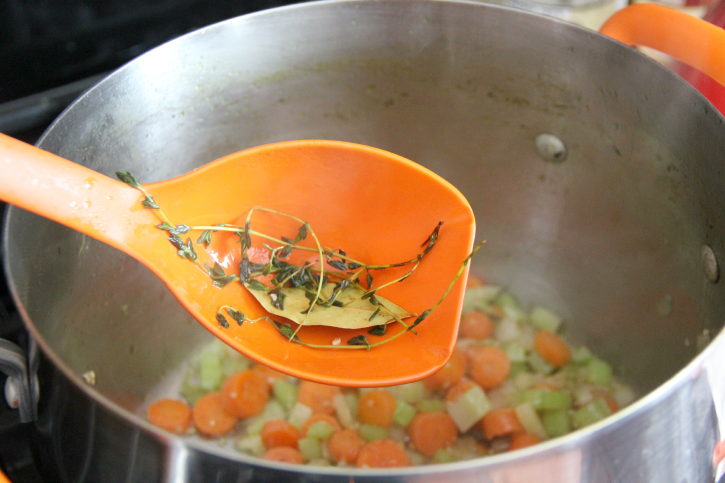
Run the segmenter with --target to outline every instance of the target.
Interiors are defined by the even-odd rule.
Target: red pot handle
[[[725,30],[700,19],[673,9],[655,4],[634,4],[617,12],[599,29],[601,33],[629,45],[639,45],[649,47],[669,55],[680,61],[693,67],[711,77],[721,84],[725,85]]]

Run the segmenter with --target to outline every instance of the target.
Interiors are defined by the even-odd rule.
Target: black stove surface
[[[66,106],[110,72],[143,53],[169,40],[207,25],[251,12],[297,2],[279,0],[0,0],[0,118],[0,132],[34,145],[50,123]],[[32,438],[34,428],[32,423],[21,424],[16,410],[10,409],[0,396],[0,469],[15,483],[44,483],[33,457]],[[8,289],[4,271],[0,270],[0,337],[27,349],[28,335],[14,306]],[[5,376],[0,372],[0,394],[5,386]],[[5,205],[0,202],[0,213],[4,213]]]

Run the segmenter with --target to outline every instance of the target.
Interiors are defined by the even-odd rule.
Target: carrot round
[[[356,467],[381,468],[405,467],[411,465],[410,459],[403,446],[398,442],[388,439],[384,439],[371,442],[365,445],[360,451],[356,463]]]
[[[489,338],[493,333],[493,323],[489,315],[481,311],[473,311],[464,315],[461,320],[459,328],[460,336],[466,338],[481,340]]]
[[[293,464],[303,464],[304,460],[299,450],[286,446],[280,446],[269,449],[262,457],[265,460],[281,462]]]
[[[469,372],[472,379],[485,390],[494,389],[502,384],[507,380],[511,368],[509,359],[507,355],[502,349],[492,346],[478,346],[469,349]]]
[[[222,400],[226,411],[241,419],[247,418],[261,413],[269,399],[270,395],[270,389],[265,379],[256,372],[252,370],[245,370],[232,375],[226,379],[222,386]]]
[[[238,418],[228,413],[224,408],[222,394],[218,392],[214,392],[201,397],[194,406],[192,413],[192,420],[195,427],[199,432],[209,436],[217,436],[226,433],[235,427]]]
[[[509,452],[510,451],[523,448],[537,444],[541,442],[540,438],[534,435],[527,433],[522,433],[514,436],[511,441],[509,448]]]
[[[567,363],[571,357],[571,352],[566,342],[556,335],[547,331],[541,331],[535,336],[534,343],[534,348],[539,355],[555,367],[560,367]]]
[[[416,415],[408,426],[408,434],[411,443],[418,451],[427,456],[432,457],[440,449],[445,448],[451,445],[456,441],[458,434],[457,428],[453,419],[446,412],[421,412]]]
[[[358,435],[356,431],[349,429],[344,429],[336,431],[327,442],[328,451],[332,460],[339,464],[343,463],[348,464],[352,464],[356,462],[361,449],[365,446],[365,441]]]
[[[333,403],[334,397],[341,393],[340,387],[321,384],[309,381],[301,381],[298,393],[298,402],[311,408],[314,413],[333,414],[335,410]]]
[[[187,430],[191,422],[192,416],[192,411],[188,404],[182,401],[171,399],[161,399],[150,405],[148,409],[148,418],[151,423],[165,430],[178,434],[184,434]]]
[[[396,399],[389,391],[382,389],[377,389],[365,393],[360,397],[358,407],[358,415],[359,421],[363,424],[368,424],[377,426],[388,429],[391,426],[396,407]]]
[[[296,448],[300,437],[300,433],[297,427],[286,421],[282,420],[274,420],[266,422],[263,427],[261,433],[262,442],[266,449],[284,446]]]
[[[475,383],[468,379],[465,378],[460,381],[448,389],[446,393],[446,400],[452,402],[456,401],[461,396],[467,392],[474,387],[476,387]]]
[[[302,426],[300,432],[302,437],[306,437],[309,429],[314,423],[321,422],[325,422],[333,426],[337,430],[341,429],[341,425],[335,417],[328,414],[314,414],[309,418],[305,422]]]
[[[500,408],[489,411],[481,420],[482,429],[485,437],[490,440],[499,437],[524,432],[524,429],[517,416],[514,408]]]
[[[467,363],[465,353],[459,349],[455,349],[447,363],[436,373],[424,380],[426,388],[433,390],[440,389],[446,389],[456,383],[465,375]]]

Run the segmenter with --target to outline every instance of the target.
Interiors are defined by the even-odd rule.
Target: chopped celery
[[[305,437],[298,440],[298,447],[301,454],[304,460],[309,462],[310,461],[320,459],[322,456],[322,447],[320,441],[317,439],[309,437]]]
[[[341,425],[345,428],[352,428],[357,426],[357,424],[349,406],[346,397],[341,394],[337,394],[333,399],[333,406],[335,410],[336,415]]]
[[[525,402],[516,406],[515,409],[516,414],[521,424],[526,432],[535,436],[543,440],[548,438],[548,434],[545,429],[537,412],[531,402]]]
[[[224,373],[221,354],[217,351],[206,351],[200,355],[199,362],[199,383],[202,388],[208,391],[214,391],[219,389],[224,378]]]
[[[347,405],[350,411],[350,414],[356,419],[358,415],[358,410],[359,398],[353,393],[349,393],[344,396]]]
[[[383,428],[378,426],[365,424],[361,424],[358,430],[358,434],[367,442],[371,442],[376,440],[385,439],[388,437],[388,431]]]
[[[518,308],[520,306],[516,300],[510,293],[506,292],[501,292],[498,296],[494,301],[495,304],[504,307],[514,307]]]
[[[611,414],[611,411],[605,400],[601,398],[597,398],[590,402],[588,404],[577,410],[572,415],[572,422],[575,428],[579,428],[593,424],[603,419]]]
[[[553,333],[557,332],[562,322],[562,318],[553,312],[541,306],[535,306],[529,314],[529,321],[536,329],[543,330]]]
[[[520,344],[516,342],[511,342],[505,346],[505,351],[511,363],[521,363],[526,361],[526,349]]]
[[[304,423],[311,417],[313,412],[311,408],[301,403],[297,402],[291,410],[288,418],[288,422],[300,429]]]
[[[552,438],[564,435],[571,431],[571,422],[567,410],[550,410],[548,411],[543,411],[541,420],[547,434]]]
[[[579,363],[584,363],[590,360],[593,356],[590,350],[585,346],[580,346],[573,349],[571,357],[572,361]]]
[[[496,325],[494,329],[494,338],[503,342],[508,342],[518,340],[521,335],[521,331],[515,318],[511,317],[503,317]]]
[[[264,454],[266,450],[263,443],[260,435],[257,434],[244,437],[239,439],[235,442],[234,446],[237,451],[257,456],[260,456]]]
[[[568,409],[571,405],[571,398],[568,391],[553,391],[546,389],[528,389],[520,393],[517,400],[521,402],[530,402],[536,410],[545,410]]]
[[[415,382],[387,388],[389,391],[395,398],[412,404],[424,399],[426,395],[425,383],[422,381]]]
[[[263,427],[268,421],[284,419],[286,416],[286,412],[279,402],[275,400],[271,400],[266,405],[262,413],[249,421],[247,427],[247,434],[255,435],[261,433]]]
[[[484,308],[497,298],[501,292],[501,288],[497,286],[487,285],[467,289],[465,292],[462,312],[465,313],[475,310],[479,310]]]
[[[325,421],[318,421],[310,425],[307,431],[307,437],[314,438],[320,440],[326,440],[330,438],[335,431],[335,427],[331,424]]]
[[[541,357],[537,352],[531,352],[527,357],[527,362],[532,369],[536,372],[542,374],[550,374],[555,370],[554,366]]]
[[[446,405],[448,413],[454,421],[461,433],[466,432],[487,413],[491,410],[491,404],[483,390],[478,386],[474,386],[454,401],[446,401]]]
[[[509,306],[503,306],[504,317],[512,318],[519,322],[527,322],[527,315],[520,307],[513,305]]]
[[[245,357],[226,357],[223,362],[223,370],[224,378],[228,377],[239,372],[249,369],[250,365],[250,361]]]
[[[524,362],[515,362],[510,365],[509,380],[515,380],[519,375],[523,373],[527,373],[528,369],[528,365]]]
[[[449,448],[440,448],[435,454],[432,459],[432,462],[437,463],[448,463],[457,461],[457,458],[453,451]]]
[[[192,368],[188,370],[183,380],[180,390],[180,394],[193,406],[197,400],[209,392],[200,386],[198,371]]]
[[[588,381],[594,384],[605,385],[610,385],[612,378],[612,367],[608,363],[596,358],[592,358],[587,365],[587,381]]]
[[[273,391],[274,396],[282,405],[286,410],[291,410],[297,401],[298,387],[294,384],[283,379],[279,379],[274,382]]]
[[[432,399],[425,400],[419,401],[416,404],[416,408],[421,412],[427,412],[446,411],[446,405],[444,401]]]
[[[397,399],[395,411],[393,417],[393,421],[403,427],[407,427],[408,425],[416,415],[416,409],[412,405],[405,401],[401,399]]]

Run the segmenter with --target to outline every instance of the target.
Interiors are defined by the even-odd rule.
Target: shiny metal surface
[[[247,147],[281,140],[317,138],[357,142],[389,150],[425,165],[457,186],[470,201],[478,220],[478,238],[488,240],[472,269],[488,280],[508,286],[526,304],[545,304],[565,316],[567,336],[612,360],[625,379],[647,396],[600,424],[528,450],[469,462],[405,470],[365,472],[352,469],[280,467],[159,432],[137,415],[145,395],[209,338],[144,267],[111,249],[18,209],[9,210],[5,234],[6,270],[27,325],[45,354],[38,425],[45,460],[60,467],[59,481],[119,481],[346,481],[567,482],[715,481],[710,461],[715,442],[723,437],[725,371],[720,358],[725,351],[725,294],[722,280],[709,281],[701,254],[705,244],[720,263],[725,253],[724,175],[720,164],[725,145],[723,118],[687,84],[648,58],[590,31],[533,14],[463,1],[340,1],[294,6],[246,16],[198,31],[144,55],[99,84],[66,111],[41,139],[41,147],[105,173],[128,169],[145,183],[178,175],[219,157]],[[552,134],[567,147],[564,161],[542,157],[535,143],[539,134]],[[93,369],[97,384],[89,388],[80,376]]]

